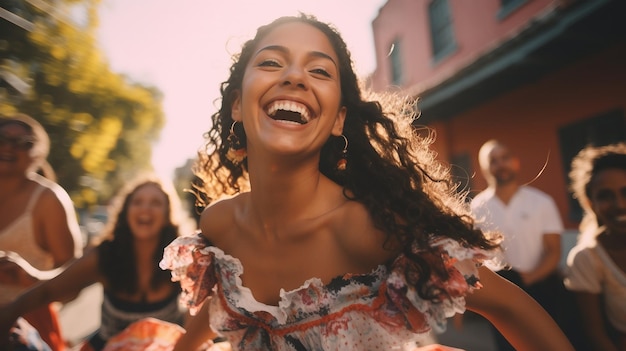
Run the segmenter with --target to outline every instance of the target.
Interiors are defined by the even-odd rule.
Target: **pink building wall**
[[[453,29],[457,47],[455,52],[437,62],[433,61],[428,13],[429,0],[389,0],[379,11],[378,17],[372,22],[376,52],[377,67],[371,77],[372,88],[378,91],[387,89],[391,84],[391,63],[388,55],[391,45],[398,37],[401,41],[401,52],[405,79],[400,88],[416,94],[441,82],[495,47],[514,36],[531,21],[539,19],[554,8],[563,4],[564,0],[533,0],[525,3],[509,15],[499,20],[500,0],[449,1],[450,10],[453,21]]]
[[[449,162],[460,155],[470,155],[469,179],[472,194],[486,188],[486,182],[480,171],[477,158],[479,147],[488,139],[497,138],[508,144],[520,157],[523,165],[521,178],[554,197],[567,228],[576,230],[578,223],[570,218],[570,194],[560,148],[559,128],[614,110],[626,110],[626,43],[623,39],[616,44],[552,71],[537,80],[495,97],[443,120],[436,120],[427,125],[435,130],[437,137],[433,146],[442,161]],[[498,18],[500,0],[449,0],[457,51],[435,63],[432,58],[429,27],[427,17],[429,0],[389,0],[380,10],[377,18],[372,22],[376,51],[377,68],[370,78],[371,87],[377,91],[393,89],[418,97],[422,91],[439,84],[496,47],[516,36],[534,21],[540,21],[557,7],[565,5],[566,1],[544,0],[529,0],[503,19]],[[398,37],[403,41],[401,50],[405,78],[401,86],[390,88],[391,75],[390,71],[389,46]]]

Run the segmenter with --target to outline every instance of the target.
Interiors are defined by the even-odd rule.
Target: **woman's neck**
[[[25,177],[20,178],[16,177],[14,178],[4,178],[0,179],[0,207],[8,205],[15,200],[17,196],[28,188],[28,184],[29,180]]]
[[[262,164],[258,165],[253,162],[249,163],[250,169],[249,173],[250,175],[251,193],[254,194],[253,198],[254,202],[266,209],[271,210],[275,208],[283,213],[294,208],[300,208],[302,204],[310,201],[314,195],[318,192],[320,183],[325,178],[319,171],[317,163],[311,162],[304,163],[286,162],[282,160],[272,161],[265,160]]]
[[[19,176],[7,176],[9,175],[0,177],[0,198],[4,194],[8,194],[17,189],[22,189],[30,180],[25,175]]]
[[[251,183],[251,189],[245,204],[245,216],[265,231],[270,236],[281,235],[275,231],[280,228],[284,228],[290,223],[295,223],[301,220],[315,218],[339,206],[346,201],[341,187],[320,173],[316,167],[283,170],[259,172],[251,173],[250,179]]]
[[[147,257],[152,257],[159,243],[159,237],[154,237],[156,238],[144,239],[139,240],[134,238],[134,252],[136,257],[139,262]]]

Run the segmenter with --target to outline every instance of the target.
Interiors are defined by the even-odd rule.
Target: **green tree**
[[[30,85],[26,93],[11,94],[11,87],[5,88],[0,95],[0,113],[22,112],[37,118],[44,126],[50,135],[52,145],[49,160],[57,174],[59,182],[70,193],[78,208],[106,202],[112,194],[125,180],[140,171],[151,170],[151,147],[163,127],[162,95],[157,88],[141,84],[112,71],[99,49],[94,35],[98,24],[98,0],[58,0],[52,6],[43,0],[13,1],[0,0],[2,5],[24,21],[0,18],[0,69]]]

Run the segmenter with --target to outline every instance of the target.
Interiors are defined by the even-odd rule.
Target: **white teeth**
[[[280,123],[296,125],[302,125],[302,123],[300,123],[292,121],[286,120],[277,120],[276,122]]]
[[[310,121],[310,117],[308,109],[303,105],[292,101],[284,100],[280,100],[282,101],[277,101],[271,104],[268,109],[268,115],[273,116],[275,115],[276,111],[281,110],[299,113],[302,117],[303,121],[308,122]]]

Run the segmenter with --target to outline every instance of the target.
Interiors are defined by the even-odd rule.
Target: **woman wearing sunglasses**
[[[9,117],[0,115],[0,305],[10,302],[22,291],[41,280],[47,280],[58,274],[68,263],[82,254],[82,241],[74,207],[70,198],[66,191],[54,181],[54,175],[46,160],[50,146],[49,138],[42,125],[28,115],[17,114]],[[23,316],[40,334],[53,351],[64,350],[64,344],[54,306],[46,306]]]

